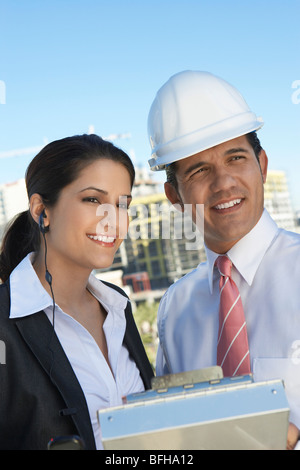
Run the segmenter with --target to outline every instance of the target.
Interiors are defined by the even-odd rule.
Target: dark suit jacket
[[[0,364],[0,450],[47,450],[47,444],[52,437],[75,434],[80,436],[84,441],[86,449],[95,449],[95,444],[93,432],[85,397],[74,372],[55,333],[52,338],[51,352],[49,346],[53,328],[46,315],[43,311],[23,318],[15,319],[9,319],[10,304],[10,295],[9,282],[0,285],[0,340],[5,343],[6,357],[6,364]],[[127,323],[124,339],[124,343],[140,371],[146,390],[151,388],[152,368],[148,360],[131,312],[130,302],[128,302],[125,314]],[[109,284],[113,288],[126,295],[122,290]]]

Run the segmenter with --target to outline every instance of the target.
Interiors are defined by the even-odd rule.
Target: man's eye
[[[243,156],[234,156],[236,157],[232,157],[232,161],[236,161],[240,160],[244,158]]]
[[[204,173],[207,169],[206,167],[200,167],[202,168],[198,168],[191,176],[195,176],[195,175]]]

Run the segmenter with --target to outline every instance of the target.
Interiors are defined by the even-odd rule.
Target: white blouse
[[[129,356],[127,348],[123,345],[126,323],[124,311],[129,300],[118,292],[104,284],[91,274],[88,283],[88,289],[107,311],[107,316],[103,325],[108,349],[108,355],[112,373],[102,353],[91,334],[78,322],[56,305],[55,314],[55,331],[82,388],[87,402],[95,438],[97,449],[103,449],[100,426],[97,417],[97,410],[108,407],[121,405],[123,396],[144,390],[144,386],[138,369],[135,363]],[[24,317],[44,310],[52,324],[52,299],[40,282],[32,265],[33,253],[29,253],[13,271],[10,278],[11,300],[10,318]]]

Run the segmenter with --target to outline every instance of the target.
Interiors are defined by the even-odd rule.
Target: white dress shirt
[[[240,291],[247,325],[251,364],[254,380],[258,381],[279,378],[284,380],[287,397],[291,409],[290,420],[300,428],[300,235],[279,228],[265,209],[257,225],[227,253],[233,264],[232,276]],[[157,357],[156,375],[199,369],[216,365],[217,341],[219,322],[218,318],[219,300],[219,272],[214,266],[218,254],[214,253],[206,248],[207,261],[173,284],[165,294],[161,301],[158,313],[158,325],[160,341]]]
[[[126,325],[124,312],[128,299],[113,289],[107,286],[91,275],[88,284],[88,289],[107,311],[107,315],[103,327],[107,343],[109,360],[113,373],[113,375],[102,353],[91,334],[76,320],[64,312],[56,304],[55,315],[55,331],[77,377],[86,398],[95,438],[97,449],[102,449],[101,432],[97,417],[97,409],[121,405],[123,396],[136,392],[145,390],[138,368],[129,356],[128,350],[123,345],[123,341]],[[33,253],[30,253],[15,269],[10,276],[11,303],[10,318],[16,318],[26,316],[44,310],[52,324],[52,299],[40,282],[32,266]]]

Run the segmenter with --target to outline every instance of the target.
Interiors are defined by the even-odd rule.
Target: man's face
[[[177,162],[176,167],[176,176],[178,184],[178,190],[168,183],[165,184],[166,195],[172,203],[189,204],[193,206],[193,217],[196,221],[196,205],[204,204],[204,239],[207,247],[217,253],[225,253],[255,226],[262,214],[264,201],[264,195],[263,184],[266,179],[268,161],[265,152],[261,151],[258,162],[254,152],[246,137],[242,136],[219,145]]]

